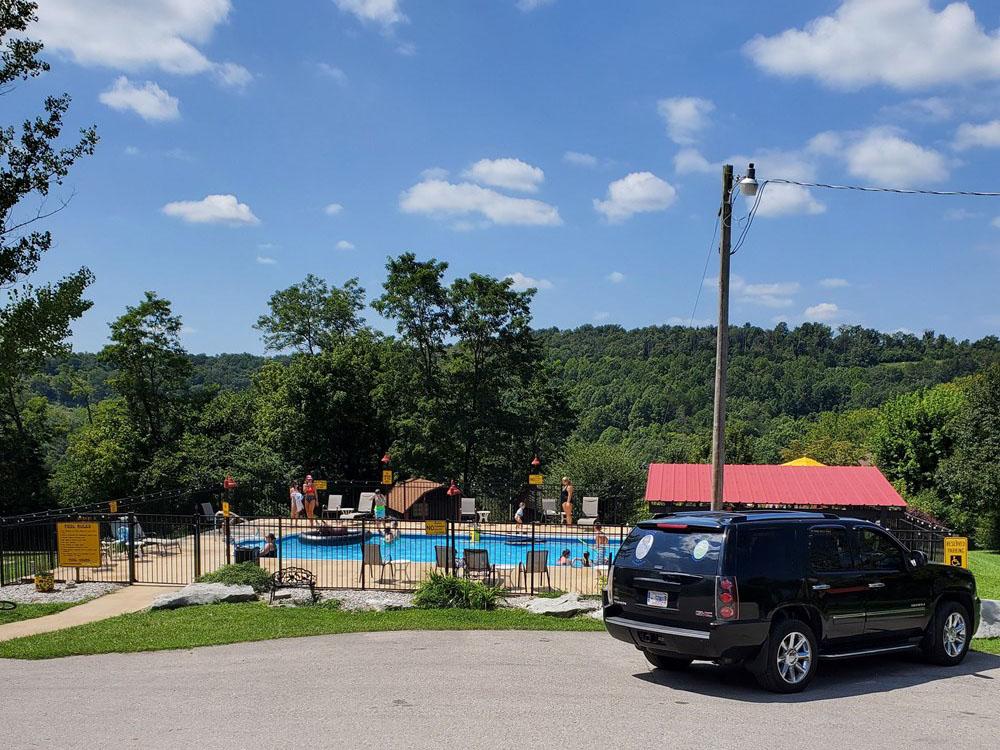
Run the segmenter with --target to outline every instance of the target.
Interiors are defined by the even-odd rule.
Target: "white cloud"
[[[420,173],[421,180],[445,180],[449,175],[449,171],[441,167],[432,167],[424,170]]]
[[[674,156],[674,166],[675,170],[678,174],[701,173],[712,173],[720,170],[720,165],[711,163],[696,148],[683,148]]]
[[[1000,229],[1000,216],[998,216],[993,219],[991,223],[993,227]]]
[[[417,51],[416,43],[408,42],[403,42],[396,46],[396,52],[402,56],[409,57],[416,55]]]
[[[555,0],[517,0],[516,7],[523,12],[530,12],[537,9],[551,4],[555,2]]]
[[[850,282],[842,278],[831,277],[820,280],[819,285],[825,288],[844,288],[850,286]]]
[[[929,0],[845,0],[833,15],[813,19],[802,29],[789,29],[773,37],[756,36],[745,45],[744,51],[758,66],[770,73],[788,77],[811,76],[829,86],[842,89],[856,89],[867,85],[880,84],[905,89],[1000,78],[1000,35],[995,31],[989,34],[977,23],[974,11],[964,2],[952,2],[936,13]]]
[[[979,218],[982,214],[963,208],[945,210],[944,217],[945,219],[951,221],[961,221]]]
[[[153,68],[176,75],[213,74],[222,84],[243,87],[252,77],[248,70],[234,63],[212,61],[198,48],[208,43],[215,28],[226,21],[231,10],[231,0],[145,0],[141,2],[124,2],[120,0],[44,0],[38,10],[39,21],[32,30],[48,49],[64,53],[80,65],[106,67],[128,71],[136,71]]]
[[[660,100],[658,104],[658,112],[666,123],[669,137],[676,143],[683,145],[694,143],[702,130],[708,126],[708,116],[715,108],[713,103],[709,100],[697,97],[674,97]]]
[[[891,187],[908,187],[947,180],[949,173],[947,161],[939,152],[920,146],[904,138],[891,128],[873,128],[862,135],[860,139],[848,146],[846,152],[848,173]]]
[[[165,215],[178,218],[188,223],[221,223],[233,225],[255,225],[261,223],[247,204],[238,202],[236,196],[229,194],[209,195],[199,201],[179,201],[168,203],[162,207],[162,211]]]
[[[339,215],[342,212],[344,207],[338,203],[334,202],[325,206],[323,210],[326,215],[333,216]]]
[[[592,168],[598,166],[598,158],[590,154],[573,151],[566,151],[562,157],[564,162],[578,166]]]
[[[180,335],[190,335],[198,333],[198,329],[192,326],[188,325],[182,325],[180,331]]]
[[[836,156],[843,150],[843,139],[840,134],[834,131],[825,131],[819,133],[814,136],[807,142],[806,149],[807,153],[827,156]]]
[[[593,203],[595,210],[604,215],[607,220],[614,223],[627,219],[637,213],[664,211],[676,200],[676,189],[670,184],[649,172],[636,172],[611,183],[608,188],[606,200],[594,199]]]
[[[480,214],[495,225],[537,225],[550,226],[561,225],[562,221],[557,208],[541,201],[504,195],[493,190],[469,183],[452,183],[442,180],[425,180],[404,191],[400,199],[400,209],[406,213],[421,214],[444,218]]]
[[[387,29],[398,23],[408,20],[401,10],[399,0],[335,0],[337,7],[342,11],[350,13],[363,22],[370,22],[379,24]]]
[[[133,83],[125,76],[120,76],[110,88],[99,95],[99,100],[106,105],[118,111],[131,110],[147,121],[158,121],[173,120],[179,117],[179,100],[153,82],[148,80],[142,87]]]
[[[733,274],[730,279],[730,294],[737,302],[755,304],[772,308],[782,308],[791,306],[793,302],[792,298],[800,289],[800,284],[796,282],[765,282],[749,283],[741,276]],[[718,277],[706,279],[705,285],[718,288]]]
[[[339,250],[354,250],[356,245],[346,240],[342,239],[336,243],[336,248]]]
[[[986,123],[978,124],[963,123],[957,129],[953,145],[956,150],[964,150],[975,147],[1000,148],[1000,118]]]
[[[129,145],[124,148],[124,153],[129,156],[135,156],[140,154],[141,152],[139,148],[135,146]]]
[[[885,117],[913,119],[921,121],[938,122],[950,119],[954,113],[954,107],[952,103],[941,97],[927,97],[910,99],[899,103],[882,107],[879,113]]]
[[[827,322],[835,320],[841,316],[842,312],[836,303],[822,302],[806,308],[803,315],[806,320],[812,321]]]
[[[273,257],[257,255],[256,259],[256,263],[264,265],[272,265],[277,264],[277,260]]]
[[[531,288],[542,290],[554,288],[552,282],[546,279],[537,279],[519,272],[509,274],[506,278],[512,281],[512,288],[519,291],[524,291]]]
[[[347,84],[348,80],[347,74],[340,68],[325,62],[321,62],[317,64],[317,69],[321,75],[330,78],[340,85],[343,86]]]
[[[516,158],[502,158],[498,159],[481,159],[471,166],[462,176],[482,184],[523,192],[537,192],[539,186],[544,180],[544,173],[542,169],[526,163]]]
[[[617,271],[613,271],[607,276],[607,280],[614,284],[618,284],[623,282],[626,277],[624,273]]]
[[[604,311],[598,311],[593,313],[593,320],[596,322],[602,322],[608,320],[611,316],[610,312]]]

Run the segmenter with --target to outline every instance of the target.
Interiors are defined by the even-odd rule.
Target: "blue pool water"
[[[529,536],[527,542],[505,534],[481,534],[479,541],[472,542],[467,534],[456,534],[454,542],[458,559],[462,558],[466,548],[488,549],[490,563],[515,565],[526,560],[528,551],[532,549]],[[371,533],[365,543],[380,545],[384,558],[405,559],[414,562],[435,562],[435,545],[447,545],[447,536],[428,536],[421,534],[402,534],[394,541],[387,544],[380,533]],[[602,557],[617,550],[621,540],[610,534],[610,544],[600,552],[595,548],[593,537],[535,536],[534,550],[549,550],[548,565],[555,565],[564,549],[569,549],[571,559],[582,558],[584,551],[589,552],[592,562],[600,562]],[[361,560],[361,548],[358,542],[346,545],[318,545],[303,543],[297,535],[288,535],[277,541],[283,559],[300,559]],[[257,538],[234,539],[234,544],[245,546],[263,546],[263,540]]]

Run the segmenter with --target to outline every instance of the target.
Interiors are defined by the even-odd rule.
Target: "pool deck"
[[[406,561],[406,539],[400,539],[396,544],[383,547],[383,559],[395,558],[393,564],[381,570],[369,564],[362,573],[360,560],[329,559],[304,557],[260,558],[260,565],[272,573],[280,567],[301,567],[315,573],[319,588],[412,590],[437,567],[431,562]],[[199,566],[195,567],[195,535],[191,533],[171,539],[169,545],[145,544],[135,560],[135,582],[178,586],[188,584],[198,575],[210,572],[225,564],[227,552],[224,532],[209,527],[197,536]],[[512,593],[524,594],[552,589],[583,594],[599,594],[607,570],[602,566],[587,567],[559,566],[550,554],[547,577],[540,573],[531,578],[519,574],[518,564],[496,564],[496,581]],[[231,539],[260,539],[270,532],[282,538],[308,530],[320,524],[340,525],[336,519],[316,520],[248,519],[231,525]],[[124,550],[114,551],[108,549],[99,568],[55,568],[56,579],[129,582],[129,562]],[[583,537],[593,538],[592,526],[537,525],[535,529],[535,538],[564,538],[568,546]],[[492,524],[480,527],[481,534],[495,535],[524,534],[525,527],[509,524]],[[399,521],[400,534],[426,536],[424,522]],[[612,550],[628,531],[628,527],[604,526]],[[474,528],[473,524],[455,523],[455,540],[468,539]],[[144,531],[148,535],[158,532],[164,536],[170,532],[144,521]],[[509,556],[522,563],[526,560],[528,545]],[[383,521],[366,521],[365,530],[381,530]],[[440,544],[447,544],[447,536],[439,536]],[[360,523],[353,521],[352,526],[360,530]]]

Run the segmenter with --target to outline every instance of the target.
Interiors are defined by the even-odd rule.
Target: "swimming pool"
[[[532,548],[529,536],[519,540],[512,535],[484,533],[475,542],[466,534],[456,534],[454,541],[457,555],[460,560],[467,548],[487,549],[491,563],[514,565],[525,562],[528,553]],[[414,562],[435,563],[435,546],[446,546],[449,537],[402,533],[394,542],[386,543],[380,532],[369,533],[366,543],[380,545],[384,559],[404,559]],[[621,540],[610,534],[610,544],[600,551],[595,547],[593,536],[571,537],[567,536],[535,536],[534,551],[549,550],[548,565],[555,565],[563,550],[569,549],[571,559],[580,559],[586,551],[595,563],[600,562],[602,557],[617,550]],[[327,560],[361,560],[361,545],[356,543],[341,546],[306,544],[296,534],[283,537],[277,541],[283,559]],[[263,546],[263,540],[255,537],[234,540],[234,546]]]

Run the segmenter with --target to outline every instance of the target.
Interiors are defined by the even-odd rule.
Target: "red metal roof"
[[[724,502],[730,504],[817,506],[890,506],[905,507],[906,503],[876,467],[840,466],[727,465],[725,469]],[[706,464],[649,464],[646,493],[646,502],[711,502],[711,467]]]

